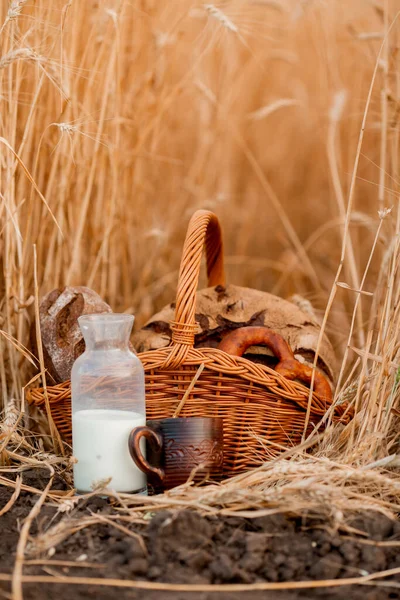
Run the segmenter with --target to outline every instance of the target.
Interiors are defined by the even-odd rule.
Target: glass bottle
[[[140,360],[129,348],[129,339],[134,320],[132,315],[107,313],[80,316],[78,320],[86,345],[86,350],[74,363],[71,376],[72,392],[72,419],[73,453],[78,462],[74,466],[74,485],[78,492],[89,492],[100,485],[104,485],[105,480],[112,479],[106,486],[118,492],[146,493],[146,476],[137,468],[130,456],[128,445],[128,437],[133,428],[146,424],[145,408],[144,370]]]

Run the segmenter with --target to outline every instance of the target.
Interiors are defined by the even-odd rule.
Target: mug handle
[[[149,427],[145,426],[141,426],[132,430],[129,436],[129,442],[128,440],[130,454],[136,465],[139,469],[147,475],[156,475],[162,482],[165,476],[165,471],[161,468],[153,466],[149,463],[143,455],[140,446],[141,439],[144,438],[150,443],[155,450],[161,450],[163,445],[163,439],[161,435]]]

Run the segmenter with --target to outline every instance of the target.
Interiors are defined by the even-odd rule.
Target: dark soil
[[[191,511],[185,510],[177,513],[159,512],[145,525],[123,524],[142,536],[146,552],[137,538],[133,538],[107,524],[90,526],[72,535],[58,546],[50,560],[76,561],[84,555],[85,562],[96,563],[98,567],[76,567],[24,565],[24,575],[50,575],[132,579],[188,584],[276,582],[356,577],[378,571],[400,567],[400,547],[379,544],[383,541],[400,541],[400,523],[374,513],[360,515],[350,524],[361,533],[351,537],[330,531],[319,519],[296,519],[278,515],[248,519],[233,517],[202,517]],[[259,600],[337,599],[368,600],[400,599],[400,575],[394,578],[398,587],[352,586],[285,591],[210,593],[164,592],[82,585],[54,584],[24,584],[24,600],[52,599],[63,600],[104,599],[117,599],[180,600]],[[13,568],[21,523],[37,500],[37,496],[23,491],[17,502],[0,520],[0,572],[10,574]],[[110,514],[114,511],[107,500],[96,497],[74,511],[70,518],[77,518],[94,513]],[[57,509],[46,504],[31,528],[32,537],[46,530]],[[43,489],[47,480],[46,472],[32,471],[23,473],[23,483]],[[0,510],[12,494],[10,488],[0,486]],[[0,582],[0,597],[10,597],[10,583]],[[59,478],[53,488],[62,489],[65,483]],[[51,523],[57,523],[58,515]],[[47,558],[38,556],[26,558]]]

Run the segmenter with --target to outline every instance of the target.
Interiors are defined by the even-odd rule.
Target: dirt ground
[[[352,521],[352,526],[360,532],[351,537],[330,531],[322,521],[311,517],[298,519],[277,515],[248,519],[233,517],[202,517],[189,509],[173,514],[167,511],[157,512],[147,524],[123,524],[138,537],[131,537],[107,523],[93,525],[71,535],[57,546],[54,554],[28,555],[25,560],[45,558],[50,562],[46,565],[24,565],[24,575],[49,575],[129,579],[192,584],[276,582],[357,577],[369,573],[400,567],[400,523],[374,513],[360,515]],[[367,600],[400,599],[400,575],[392,579],[399,588],[365,585],[286,591],[200,593],[153,591],[82,585],[54,584],[24,584],[24,600],[54,600],[112,599],[117,594],[119,599],[180,600],[236,600],[240,599],[293,600],[313,598]],[[0,518],[0,573],[11,574],[13,567],[20,526],[39,496],[22,491],[13,508]],[[94,497],[64,518],[78,518],[95,513],[110,515],[114,510],[106,499]],[[31,528],[32,539],[58,521],[62,515],[55,517],[56,507],[46,504]],[[23,473],[24,484],[44,489],[48,475],[37,470]],[[0,487],[0,509],[6,504],[13,491],[8,487]],[[10,598],[10,583],[0,581],[0,597]],[[73,561],[78,566],[63,566],[50,561]],[[61,480],[56,480],[53,488],[62,489],[64,485]],[[399,546],[386,544],[398,540]]]

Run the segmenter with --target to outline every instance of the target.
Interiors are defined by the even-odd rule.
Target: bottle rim
[[[78,322],[83,324],[86,322],[103,322],[124,323],[133,322],[135,317],[133,315],[122,313],[94,313],[90,314],[82,315],[78,317]]]

